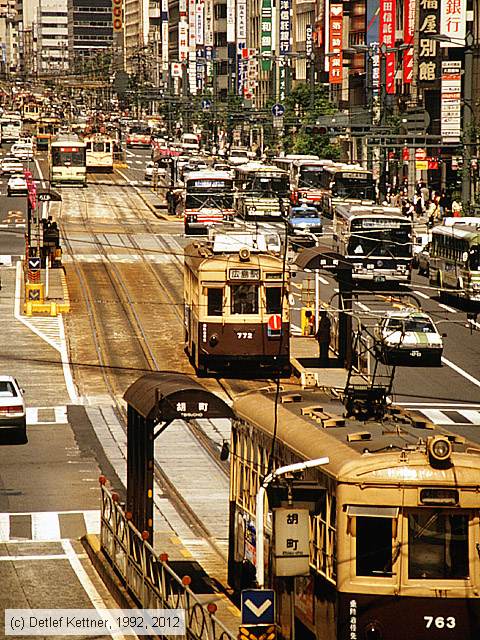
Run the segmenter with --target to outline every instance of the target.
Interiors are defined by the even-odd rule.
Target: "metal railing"
[[[168,609],[179,608],[185,610],[186,632],[184,636],[170,636],[176,640],[183,638],[190,640],[235,640],[237,636],[231,633],[215,615],[217,608],[214,602],[202,603],[189,587],[192,579],[188,576],[180,577],[169,567],[167,554],[156,555],[153,548],[128,518],[119,501],[118,495],[108,489],[105,485],[105,479],[101,476],[100,481],[102,501],[101,508],[101,549],[107,557],[126,588],[142,608],[155,609]]]

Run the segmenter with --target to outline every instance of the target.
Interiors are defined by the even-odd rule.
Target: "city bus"
[[[43,117],[36,123],[36,132],[35,136],[36,140],[36,148],[39,150],[48,150],[51,140],[57,133],[61,124],[59,119],[55,117]]]
[[[233,178],[229,172],[208,170],[201,170],[188,173],[185,178],[184,201],[183,205],[184,215],[184,227],[186,235],[197,231],[207,232],[210,226],[233,220],[234,212],[234,191]]]
[[[322,170],[319,178],[321,194],[321,202],[320,207],[325,215],[332,218],[337,204],[346,203],[352,203],[369,205],[373,205],[376,200],[376,194],[375,183],[372,171],[365,169],[358,165],[345,164],[341,163],[334,163],[330,166],[325,166]]]
[[[97,132],[84,136],[83,140],[86,145],[86,163],[87,171],[106,172],[113,172],[113,161],[114,145],[116,138],[104,133]]]
[[[381,285],[405,282],[410,283],[413,251],[413,226],[411,220],[403,216],[400,209],[393,207],[340,204],[335,207],[333,223],[333,244],[336,251],[353,264],[352,275],[354,282],[368,282]]]
[[[429,275],[431,284],[437,286],[442,290],[447,288],[460,298],[473,301],[480,301],[480,220],[456,218],[453,224],[443,224],[433,228],[429,259]]]
[[[11,114],[5,114],[0,117],[1,134],[2,136],[2,142],[14,142],[19,140],[21,136],[22,132],[22,120],[19,115]]]
[[[49,174],[51,186],[68,184],[82,186],[86,186],[87,182],[86,169],[86,144],[73,134],[61,134],[51,142],[49,150]]]
[[[235,168],[236,207],[239,217],[247,221],[278,221],[287,214],[290,198],[290,182],[288,172],[273,165],[268,165],[258,162],[250,162]]]
[[[331,167],[335,166],[333,161],[324,159],[320,160],[304,159],[298,159],[291,164],[290,175],[292,194],[292,202],[297,205],[303,204],[320,208],[322,200],[321,178],[325,167]]]

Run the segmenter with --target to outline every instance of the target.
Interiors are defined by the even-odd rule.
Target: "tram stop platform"
[[[342,390],[345,388],[348,376],[348,372],[339,361],[337,355],[330,349],[328,365],[320,364],[319,357],[319,349],[318,344],[314,337],[308,336],[292,336],[290,340],[290,360],[294,376],[300,379],[302,388],[312,388],[316,387],[324,389],[335,389]],[[366,379],[358,373],[353,373],[350,379],[351,383],[364,384]]]
[[[27,282],[25,278],[21,278],[21,289],[20,298],[23,302],[23,311],[25,315],[30,316],[38,315],[54,317],[62,313],[68,313],[70,310],[70,302],[65,271],[63,267],[56,268],[42,269],[35,272],[35,281],[31,276]]]

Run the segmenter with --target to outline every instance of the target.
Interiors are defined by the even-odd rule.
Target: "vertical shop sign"
[[[441,107],[441,136],[444,141],[453,142],[459,142],[461,138],[461,61],[442,61]]]
[[[330,4],[329,25],[330,23],[329,42],[329,52],[331,54],[329,65],[329,80],[330,84],[341,84],[343,80],[343,53],[342,46],[343,24],[343,4]]]
[[[227,43],[235,43],[235,0],[227,0]]]
[[[267,56],[262,58],[261,63],[261,69],[264,71],[270,71],[272,67],[272,60],[268,58],[272,53],[272,0],[262,0],[261,15],[261,54]]]
[[[196,44],[202,46],[204,45],[204,13],[205,5],[204,0],[197,0],[196,7]]]
[[[371,93],[372,98],[379,96],[380,79],[379,58],[379,0],[367,0],[367,17],[366,44],[369,48],[367,54],[366,66],[367,86]]]
[[[237,53],[237,94],[242,96],[244,88],[247,70],[247,61],[245,57],[244,50],[246,46],[247,30],[247,4],[246,0],[236,0],[236,31]]]
[[[395,43],[396,11],[396,0],[380,0],[380,46],[384,45],[388,48],[394,47]],[[385,54],[386,72],[386,93],[391,94],[395,93],[395,51],[387,51]]]
[[[439,34],[439,4],[440,0],[420,0],[419,9],[419,34],[418,57],[418,80],[420,85],[429,85],[439,79],[439,66],[437,40],[431,39],[431,36]]]
[[[279,52],[281,56],[290,53],[291,49],[290,38],[291,40],[291,0],[280,0],[279,25]]]
[[[182,62],[186,61],[188,57],[188,23],[184,20],[180,20],[178,26],[179,59]]]
[[[204,19],[205,23],[205,47],[214,47],[214,36],[213,19],[214,21],[213,12],[213,0],[205,0],[205,15]]]
[[[311,57],[313,53],[313,28],[311,24],[307,24],[305,30],[305,53],[307,58]]]
[[[466,25],[467,19],[466,15],[467,7],[467,0],[441,0],[440,17],[440,33],[452,38],[454,42],[441,42],[440,47],[463,47],[466,34]]]
[[[403,58],[403,83],[408,84],[412,83],[413,71],[414,49],[413,47],[415,24],[415,0],[404,0],[404,22],[403,35],[404,43],[410,46],[404,51]]]

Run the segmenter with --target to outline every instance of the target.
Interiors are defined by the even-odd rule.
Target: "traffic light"
[[[113,31],[116,32],[122,31],[123,25],[123,0],[112,0],[112,23]]]
[[[305,133],[309,134],[320,135],[327,135],[328,132],[327,127],[323,126],[315,125],[307,125],[304,127]]]

